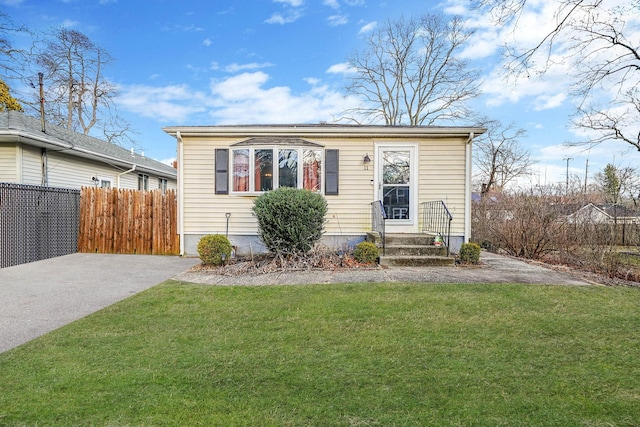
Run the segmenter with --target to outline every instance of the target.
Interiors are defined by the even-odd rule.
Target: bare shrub
[[[580,198],[560,196],[553,192],[538,189],[511,194],[497,194],[488,196],[475,203],[472,213],[472,238],[481,244],[485,249],[527,259],[536,259],[573,266],[612,277],[621,277],[630,273],[623,273],[623,258],[618,251],[620,236],[621,224],[605,223],[597,211],[579,210],[586,203]]]
[[[478,242],[487,249],[504,251],[509,255],[531,259],[538,259],[556,249],[555,242],[559,236],[564,234],[566,222],[562,220],[562,213],[558,208],[555,198],[536,193],[532,191],[513,194],[503,194],[485,197],[473,207],[473,223],[474,227],[473,240]]]

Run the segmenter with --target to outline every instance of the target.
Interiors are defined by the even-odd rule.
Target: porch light
[[[371,162],[371,159],[368,154],[369,153],[365,154],[364,159],[363,157],[364,170],[368,170],[368,167]]]

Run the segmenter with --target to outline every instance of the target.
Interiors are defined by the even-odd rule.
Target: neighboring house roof
[[[596,205],[592,203],[588,203],[566,217],[571,220],[576,221],[584,220],[601,221],[611,222],[615,219],[622,220],[640,220],[640,214],[622,205],[610,204]]]
[[[168,165],[108,142],[86,135],[47,123],[43,132],[40,119],[34,118],[15,111],[0,112],[0,141],[14,141],[17,137],[21,143],[39,147],[60,150],[61,148],[66,150],[67,154],[105,163],[125,169],[130,169],[135,165],[137,171],[148,172],[161,176],[175,179],[177,175],[176,169]]]

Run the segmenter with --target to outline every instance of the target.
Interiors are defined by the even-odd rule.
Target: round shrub
[[[354,253],[354,257],[358,262],[365,263],[375,263],[379,255],[377,246],[373,243],[364,241],[356,245]]]
[[[468,243],[462,243],[459,254],[459,258],[462,263],[478,264],[480,256],[481,248],[477,243],[472,242]]]
[[[228,239],[224,235],[218,234],[211,235],[207,235],[201,238],[198,243],[197,248],[199,256],[204,265],[214,265],[218,266],[223,264],[231,257],[232,247]]]
[[[255,199],[253,208],[253,212],[258,222],[258,230],[259,236],[267,248],[272,252],[279,255],[306,254],[322,236],[327,210],[327,203],[323,196],[317,193],[306,190],[283,187],[276,190],[267,192]]]

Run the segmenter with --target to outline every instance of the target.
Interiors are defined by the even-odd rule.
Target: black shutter
[[[335,149],[327,149],[325,152],[325,195],[339,195],[339,150]]]
[[[228,174],[229,166],[229,149],[215,149],[215,194],[229,194],[229,178]]]

